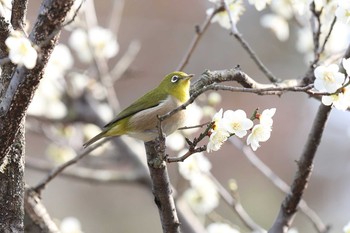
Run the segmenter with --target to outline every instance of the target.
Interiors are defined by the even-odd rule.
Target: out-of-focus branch
[[[221,197],[228,205],[232,207],[235,212],[247,228],[252,231],[257,232],[266,232],[266,230],[265,230],[251,219],[249,215],[245,210],[241,204],[240,201],[234,198],[220,183],[211,173],[208,173],[208,175],[215,184]]]
[[[238,149],[241,150],[243,154],[255,168],[256,168],[264,175],[279,189],[287,195],[290,191],[290,187],[262,161],[258,157],[250,148],[250,147],[241,142],[241,140],[237,138],[232,137],[228,140]],[[312,222],[316,229],[320,233],[325,233],[329,231],[329,227],[324,224],[320,218],[308,205],[305,200],[301,199],[298,209]]]
[[[332,107],[320,104],[318,111],[315,117],[313,125],[302,154],[298,162],[298,169],[294,178],[293,182],[291,186],[291,191],[287,195],[282,203],[279,213],[270,230],[269,229],[269,233],[286,233],[291,225],[297,210],[297,208],[300,203],[303,193],[306,188],[311,175],[314,163],[314,159],[316,152],[321,140],[328,117]]]
[[[78,180],[83,181],[101,183],[130,183],[130,182],[143,184],[148,186],[149,181],[148,175],[142,171],[138,171],[134,170],[130,171],[120,171],[101,169],[81,167],[76,167],[73,169],[66,169],[61,171],[60,176],[64,177]],[[41,159],[36,159],[31,157],[27,157],[26,162],[26,168],[32,169],[38,171],[47,172],[51,172],[55,167],[49,164]]]
[[[63,171],[63,170],[71,165],[76,163],[81,159],[86,156],[92,151],[99,147],[107,141],[108,141],[108,139],[104,139],[92,145],[85,150],[79,154],[74,158],[64,163],[53,170],[49,173],[47,177],[43,178],[45,179],[43,180],[34,187],[33,186],[33,190],[40,194],[43,189],[45,188],[48,183]]]

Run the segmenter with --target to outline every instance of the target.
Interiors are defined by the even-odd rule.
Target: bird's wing
[[[167,95],[163,92],[158,90],[159,91],[155,90],[149,92],[137,100],[132,104],[128,107],[122,111],[110,122],[106,125],[103,127],[105,128],[109,127],[121,120],[137,113],[146,109],[152,108],[159,105],[164,100],[165,100]],[[158,100],[159,101],[154,101],[154,100]]]

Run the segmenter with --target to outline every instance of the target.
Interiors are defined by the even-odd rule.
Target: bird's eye
[[[175,75],[173,77],[172,75],[171,81],[172,83],[176,83],[179,79],[179,76]]]

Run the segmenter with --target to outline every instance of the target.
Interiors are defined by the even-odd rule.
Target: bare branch
[[[233,16],[232,18],[231,12],[228,5],[226,1],[222,1],[222,4],[224,4],[225,9],[229,17],[230,22],[231,26],[231,31],[232,35],[236,38],[241,45],[246,51],[250,56],[255,63],[270,81],[270,82],[275,83],[279,81],[272,73],[264,64],[260,59],[253,49],[251,47],[247,41],[246,41],[238,30],[236,23],[233,20]]]
[[[163,230],[164,233],[176,233],[180,232],[180,224],[175,206],[174,200],[172,196],[172,190],[165,161],[164,162],[165,152],[165,141],[159,138],[153,141],[145,142],[145,145],[147,157],[147,161],[152,181],[152,188],[155,199],[155,202],[158,208]]]

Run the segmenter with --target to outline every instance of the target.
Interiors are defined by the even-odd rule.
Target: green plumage
[[[82,146],[86,147],[104,137],[117,136],[127,134],[132,137],[147,141],[152,140],[157,136],[156,127],[158,119],[157,120],[157,115],[163,115],[185,102],[189,99],[190,78],[193,76],[182,72],[174,72],[167,75],[157,87],[144,95],[122,111],[109,123],[105,126],[103,131],[88,141]],[[184,120],[184,110],[166,119],[162,124],[164,131],[167,135],[175,131]]]

